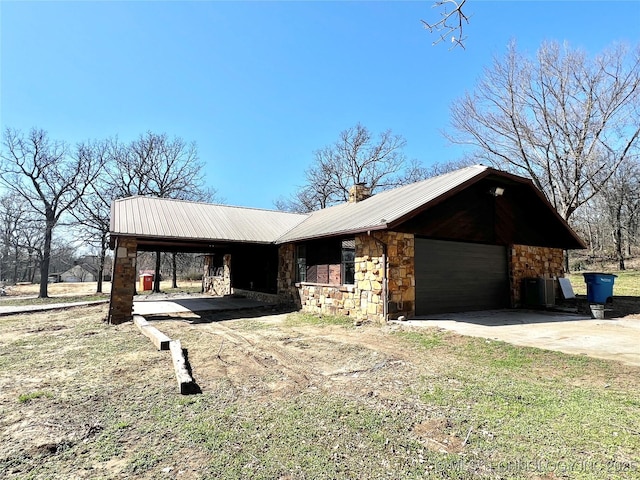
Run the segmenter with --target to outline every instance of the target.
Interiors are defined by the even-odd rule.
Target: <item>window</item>
[[[355,239],[350,239],[348,240],[343,240],[342,245],[341,276],[343,284],[355,284]]]
[[[295,281],[335,285],[346,284],[354,284],[355,278],[355,238],[343,240],[338,239],[320,240],[312,241],[296,246],[295,273]]]
[[[296,245],[296,269],[295,282],[306,282],[307,280],[306,252],[306,245]]]

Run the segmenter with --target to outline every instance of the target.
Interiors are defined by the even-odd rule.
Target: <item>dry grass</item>
[[[637,478],[640,459],[640,379],[638,369],[616,363],[459,336],[450,333],[396,325],[355,327],[346,319],[280,315],[230,319],[202,318],[198,324],[175,319],[154,322],[159,329],[182,341],[203,394],[185,397],[178,394],[169,353],[159,352],[130,323],[116,327],[103,324],[106,306],[0,318],[0,476],[7,478],[255,478],[259,479],[436,478]]]

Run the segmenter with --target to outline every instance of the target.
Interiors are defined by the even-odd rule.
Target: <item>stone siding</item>
[[[311,313],[351,316],[357,321],[367,320],[379,323],[385,321],[385,280],[384,249],[383,244],[387,244],[387,267],[386,276],[389,292],[387,313],[389,318],[396,318],[401,315],[413,315],[415,306],[414,244],[414,235],[394,232],[380,232],[371,236],[362,234],[355,237],[355,285],[337,285],[310,283],[295,284],[295,248],[293,244],[283,245],[280,249],[279,282],[278,287],[279,294],[291,296],[302,310]]]
[[[223,256],[223,265],[218,275],[210,275],[210,273],[213,269],[213,256],[209,255],[205,256],[204,264],[203,291],[214,296],[222,296],[232,294],[231,279],[231,272],[230,268],[231,264],[231,255],[228,254]]]
[[[415,315],[415,240],[413,234],[390,232],[386,232],[386,243],[388,244],[389,270],[389,318],[395,319],[402,315],[407,316],[411,316]]]
[[[301,308],[300,299],[295,283],[295,244],[286,244],[280,246],[278,255],[279,257],[277,290],[282,302],[295,304],[297,308]]]
[[[564,269],[563,250],[555,248],[529,246],[521,245],[512,245],[510,249],[510,281],[511,303],[511,307],[520,307],[522,304],[521,293],[522,295],[522,283],[523,279],[528,278],[547,277],[545,278],[564,277]]]
[[[137,244],[135,238],[123,237],[119,237],[116,242],[115,251],[114,266],[108,318],[110,324],[120,324],[132,320],[133,300],[136,277],[136,266]]]

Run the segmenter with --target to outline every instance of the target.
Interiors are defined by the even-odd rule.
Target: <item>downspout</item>
[[[387,244],[379,239],[375,236],[371,234],[371,230],[366,233],[378,244],[382,246],[383,252],[382,256],[383,272],[382,296],[383,306],[383,318],[386,323],[388,320],[388,289],[387,266]]]

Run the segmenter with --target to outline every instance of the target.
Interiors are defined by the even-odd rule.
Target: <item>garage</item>
[[[415,248],[416,315],[504,308],[509,305],[509,280],[507,250],[504,246],[428,239],[415,237]]]

